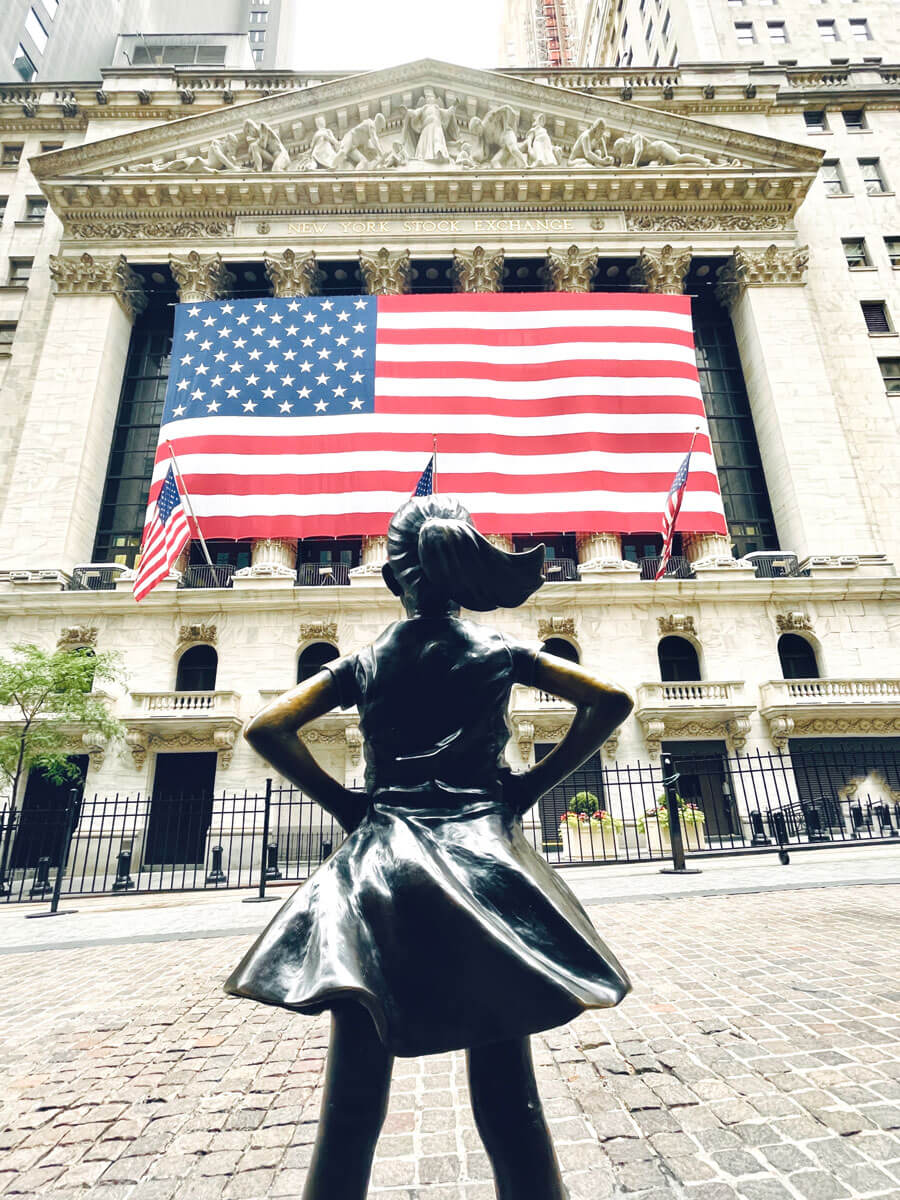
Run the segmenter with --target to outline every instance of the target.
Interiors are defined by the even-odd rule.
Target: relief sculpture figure
[[[608,150],[606,123],[599,117],[590,127],[582,132],[575,141],[569,156],[568,165],[573,166],[595,166],[602,167],[614,165],[615,160]]]
[[[315,117],[315,126],[308,154],[312,165],[324,168],[333,168],[339,147],[339,143],[337,137],[327,126],[325,117],[321,114]]]
[[[491,166],[527,168],[528,162],[519,145],[517,133],[519,122],[519,112],[508,105],[502,105],[491,109],[485,114],[484,118],[472,117],[469,126],[470,132],[474,134],[478,142],[472,157],[478,162],[489,161]]]
[[[623,135],[614,142],[612,152],[618,163],[626,167],[669,165],[698,166],[713,166],[712,160],[701,154],[683,153],[669,143],[663,140],[645,138],[640,132],[630,135]]]
[[[249,724],[245,737],[274,767],[332,814],[347,833],[346,840],[287,902],[243,958],[225,985],[230,994],[308,1014],[330,1010],[332,1026],[321,1115],[302,1200],[365,1200],[375,1144],[386,1112],[393,1058],[465,1049],[474,1118],[490,1158],[499,1200],[567,1200],[536,1086],[528,1037],[592,1009],[616,1006],[630,989],[627,976],[566,884],[532,848],[521,830],[521,816],[599,748],[632,708],[630,697],[591,672],[459,616],[461,607],[478,612],[519,605],[542,585],[543,546],[519,555],[499,550],[477,532],[466,509],[446,495],[409,500],[390,521],[384,579],[407,613],[370,645],[335,662],[265,707]],[[525,773],[514,773],[504,764],[509,693],[515,683],[538,687],[576,706],[571,726],[555,750]],[[319,767],[298,733],[334,708],[358,708],[366,761],[365,793],[349,790]]]
[[[404,117],[402,132],[403,142],[408,147],[411,158],[420,161],[438,163],[448,163],[450,159],[447,143],[447,136],[454,140],[458,135],[455,106],[441,107],[432,88],[425,88],[423,100],[415,109],[407,110]]]
[[[288,169],[290,157],[279,136],[273,128],[264,122],[255,122],[249,119],[244,122],[244,133],[247,143],[251,165],[258,172],[283,172]]]
[[[523,145],[531,165],[540,166],[553,166],[558,165],[559,160],[556,149],[546,128],[544,115],[539,113],[534,116],[532,125],[525,137]]]
[[[336,169],[356,169],[369,166],[376,166],[383,157],[385,152],[379,138],[386,128],[386,119],[380,111],[372,118],[365,119],[349,129],[341,138],[332,166]]]

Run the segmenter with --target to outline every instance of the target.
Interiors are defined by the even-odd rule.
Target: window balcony
[[[750,727],[749,718],[756,706],[746,703],[743,681],[679,681],[644,683],[637,688],[635,715],[640,723],[651,755],[658,756],[661,742],[669,738],[714,739],[729,741],[735,750],[743,749]]]
[[[770,680],[760,686],[760,711],[768,724],[773,741],[782,750],[791,736],[881,735],[896,736],[900,730],[900,678],[823,678]]]
[[[227,768],[243,722],[240,710],[240,696],[232,691],[191,691],[131,692],[131,710],[122,718],[126,728],[125,740],[138,767],[142,766],[148,750],[185,749],[200,751],[207,750],[219,752],[221,765]]]
[[[340,562],[319,562],[317,563],[301,563],[297,570],[296,582],[298,586],[307,587],[318,586],[350,586],[350,565]]]

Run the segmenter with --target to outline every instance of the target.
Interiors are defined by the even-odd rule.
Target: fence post
[[[7,876],[7,869],[10,853],[12,836],[17,812],[16,804],[12,803],[0,812],[0,830],[2,830],[2,852],[0,852],[0,898],[12,895],[13,872],[11,868]]]
[[[678,804],[677,781],[680,775],[675,771],[671,754],[663,753],[661,758],[663,778],[669,821],[669,833],[672,852],[673,866],[669,868],[662,868],[660,873],[694,874],[702,872],[697,868],[686,868],[684,846]]]
[[[60,912],[58,908],[63,876],[67,864],[74,827],[78,801],[78,791],[75,787],[69,791],[69,797],[61,842],[59,848],[59,858],[51,901],[50,911],[43,913],[26,914],[26,919],[33,919],[63,915],[70,915],[78,910],[67,910]]]
[[[267,777],[264,801],[263,828],[260,861],[260,873],[258,895],[247,898],[242,902],[249,903],[270,902],[278,898],[266,895],[267,864],[268,856],[267,850],[269,838],[272,784],[272,779]]]

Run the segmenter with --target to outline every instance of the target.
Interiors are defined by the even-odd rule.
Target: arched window
[[[297,683],[303,682],[318,673],[326,663],[333,661],[339,657],[339,650],[328,642],[314,642],[305,647],[299,656],[297,670]]]
[[[190,647],[182,655],[178,663],[175,691],[215,691],[218,659],[217,652],[212,646],[202,644]]]
[[[805,638],[793,633],[784,633],[778,640],[778,651],[783,677],[787,679],[812,678],[819,678],[819,671],[814,648]]]
[[[563,638],[551,637],[544,641],[542,645],[542,650],[547,653],[574,663],[579,663],[579,655],[577,649],[569,642]]]
[[[700,681],[701,677],[698,654],[693,645],[684,638],[677,636],[668,636],[661,639],[658,646],[658,657],[662,682]]]

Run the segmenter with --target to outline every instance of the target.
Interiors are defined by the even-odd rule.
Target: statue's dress
[[[532,678],[536,652],[486,628],[451,617],[415,617],[390,627],[373,645],[328,667],[338,685],[342,707],[358,706],[366,752],[369,807],[357,828],[280,910],[226,982],[228,993],[313,1014],[342,999],[355,999],[369,1010],[382,1040],[395,1055],[415,1056],[524,1036],[565,1023],[586,1009],[614,1006],[631,987],[623,969],[599,937],[574,894],[527,843],[517,817],[502,800],[502,752],[510,733],[504,719],[512,682]]]

